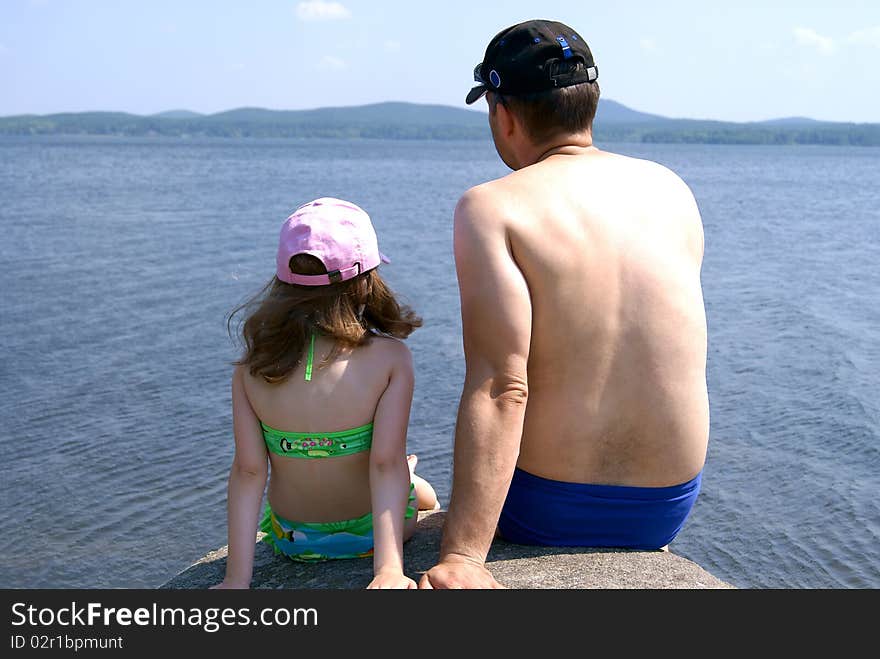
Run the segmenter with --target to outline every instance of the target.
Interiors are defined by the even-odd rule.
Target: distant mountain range
[[[94,112],[0,117],[0,135],[45,135],[49,134],[202,137],[444,139],[489,139],[486,112],[439,105],[387,102],[361,106],[320,108],[311,110],[282,111],[257,108],[243,108],[207,115],[179,109],[147,116],[112,112]],[[601,99],[594,126],[596,141],[753,144],[819,144],[880,146],[880,124],[867,124],[824,122],[802,117],[743,123],[671,118],[640,112],[609,99]]]

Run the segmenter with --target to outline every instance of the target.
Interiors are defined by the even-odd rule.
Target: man
[[[454,249],[460,292],[466,374],[456,425],[453,484],[438,563],[421,578],[420,587],[500,587],[484,565],[494,534],[518,544],[662,549],[679,532],[699,492],[709,433],[709,409],[706,382],[707,331],[700,277],[703,249],[702,223],[692,192],[677,175],[656,163],[604,152],[593,146],[591,131],[599,95],[598,69],[582,36],[562,23],[541,20],[522,23],[502,31],[489,43],[483,61],[474,71],[479,84],[466,97],[469,105],[485,94],[495,148],[513,173],[467,191],[454,210]]]

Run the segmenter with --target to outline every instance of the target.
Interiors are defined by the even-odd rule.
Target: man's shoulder
[[[623,164],[624,167],[628,167],[634,177],[651,179],[667,185],[671,185],[685,189],[689,189],[681,176],[668,166],[656,161],[637,157],[615,154]]]
[[[504,177],[488,181],[474,186],[470,188],[462,194],[458,202],[457,207],[470,208],[474,206],[479,206],[490,203],[502,197],[503,189],[507,187],[509,175]]]
[[[459,199],[456,205],[454,215],[456,224],[465,223],[476,221],[483,222],[496,220],[501,221],[505,214],[504,210],[509,203],[512,190],[510,174],[504,177],[486,182],[469,188]]]
[[[681,178],[670,167],[657,161],[646,158],[616,152],[601,150],[602,157],[615,163],[618,169],[627,170],[631,170],[643,175]]]
[[[634,194],[644,203],[656,206],[656,211],[660,212],[661,208],[676,208],[694,206],[694,194],[687,182],[668,165],[649,159],[611,153],[607,167],[599,163],[595,164],[596,179],[593,184],[606,191],[618,192],[624,191],[628,194]]]
[[[492,180],[481,183],[470,188],[460,197],[455,207],[455,215],[488,214],[495,218],[505,215],[505,209],[513,211],[523,196],[529,194],[530,186],[521,169]]]

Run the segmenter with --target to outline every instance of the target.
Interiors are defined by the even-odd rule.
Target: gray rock
[[[496,539],[487,558],[487,565],[497,580],[511,589],[727,589],[735,587],[718,579],[693,562],[668,551],[636,551],[611,549],[538,547],[513,544]],[[294,562],[275,555],[271,547],[259,541],[256,549],[252,589],[363,589],[372,580],[372,559],[350,559],[311,563]],[[416,581],[436,563],[445,511],[420,513],[419,530],[404,546],[405,572]],[[203,589],[222,581],[225,573],[226,546],[209,554],[162,585],[161,589]]]

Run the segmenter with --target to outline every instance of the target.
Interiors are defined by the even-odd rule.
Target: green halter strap
[[[314,358],[315,334],[316,333],[312,332],[310,338],[310,342],[306,365],[305,370],[305,381],[311,381],[312,376],[313,362]]]

